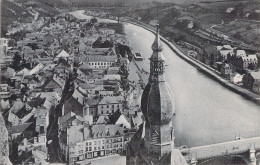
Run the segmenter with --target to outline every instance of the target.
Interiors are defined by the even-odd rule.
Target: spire
[[[153,54],[152,55],[150,58],[150,71],[149,82],[160,82],[165,81],[164,79],[165,59],[163,55],[162,50],[163,50],[161,40],[160,41],[159,28],[157,24],[157,28],[156,37],[153,44],[152,45]]]
[[[156,38],[155,39],[154,43],[152,45],[152,50],[157,52],[161,52],[163,50],[162,45],[160,40],[159,29],[159,25],[157,24]]]

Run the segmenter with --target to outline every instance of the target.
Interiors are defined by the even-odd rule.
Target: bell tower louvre
[[[127,146],[127,156],[126,160],[127,165],[152,164],[166,165],[179,164],[187,164],[179,150],[174,149],[174,130],[172,124],[172,119],[175,107],[174,102],[174,98],[171,90],[169,86],[165,80],[165,59],[162,53],[163,49],[161,42],[159,33],[159,29],[157,28],[156,36],[155,40],[152,45],[153,52],[150,58],[150,71],[149,80],[143,92],[142,96],[141,105],[141,109],[144,116],[144,122],[140,126],[138,130],[131,140]]]

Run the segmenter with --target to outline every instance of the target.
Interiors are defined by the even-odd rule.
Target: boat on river
[[[136,61],[142,61],[143,59],[142,55],[140,54],[142,53],[134,53],[134,57]]]

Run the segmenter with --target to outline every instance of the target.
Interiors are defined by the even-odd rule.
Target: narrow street
[[[68,79],[66,82],[62,95],[61,99],[59,104],[54,108],[53,109],[50,114],[50,123],[51,123],[48,128],[48,132],[47,137],[48,143],[51,139],[51,143],[49,144],[47,143],[49,159],[50,164],[51,163],[61,163],[62,161],[59,157],[59,147],[58,128],[58,119],[62,114],[62,106],[65,101],[73,94],[73,85],[71,85],[71,77],[70,75]]]

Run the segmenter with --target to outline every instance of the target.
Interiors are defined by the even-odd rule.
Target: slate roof
[[[258,72],[252,72],[250,73],[252,77],[256,80],[259,80],[260,78],[260,71],[256,71]]]
[[[60,129],[64,130],[65,129],[70,125],[71,126],[73,121],[74,124],[75,120],[78,124],[79,125],[83,125],[84,121],[85,121],[82,117],[78,115],[75,115],[69,118],[69,119],[62,123],[60,123],[59,128]]]
[[[74,97],[70,97],[64,104],[64,114],[66,114],[72,112],[73,112],[78,115],[82,116],[83,114],[83,105],[78,102]]]
[[[245,61],[257,61],[257,59],[256,55],[248,55],[246,56],[242,56],[242,60]]]
[[[117,56],[113,56],[97,55],[89,55],[87,56],[80,56],[79,59],[83,62],[116,62],[117,58]]]
[[[18,99],[18,101],[17,99],[11,108],[10,111],[11,112],[15,114],[19,112],[24,106],[25,105],[24,102],[21,101],[21,99]]]
[[[28,129],[30,125],[34,124],[32,122],[30,123],[26,123],[18,125],[14,125],[9,128],[8,127],[8,131],[10,134],[21,133]]]
[[[110,123],[109,117],[106,115],[100,115],[98,118],[97,122],[95,123],[98,124],[106,124]]]
[[[31,107],[35,107],[35,108],[39,106],[43,105],[46,100],[46,98],[41,98],[41,95],[36,96],[38,97],[32,99],[32,100],[27,102],[27,104]]]
[[[106,96],[104,97],[103,97],[101,101],[100,100],[99,104],[117,104],[122,102],[123,100],[124,102],[124,98],[121,96]]]
[[[7,69],[3,74],[3,76],[4,76],[8,78],[14,77],[13,76],[15,72],[15,70],[9,67]]]
[[[109,118],[110,124],[115,124],[122,114],[120,109],[117,109],[115,112],[110,115],[109,114]]]
[[[65,50],[62,50],[55,58],[67,57],[71,57],[70,56]]]
[[[46,84],[44,86],[45,90],[47,88],[57,89],[55,88],[61,88],[61,87],[57,82],[52,79],[50,80],[48,80]]]

